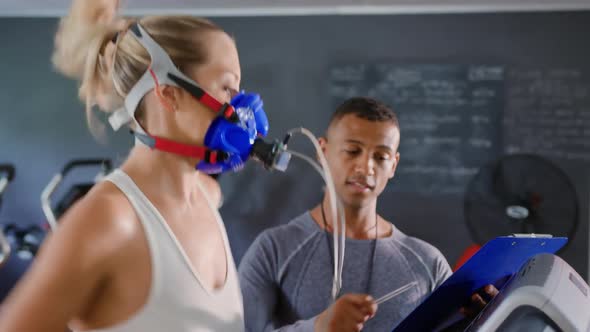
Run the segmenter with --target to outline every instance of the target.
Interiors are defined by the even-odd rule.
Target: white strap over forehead
[[[164,85],[179,86],[169,76],[170,73],[189,82],[194,81],[179,71],[168,55],[160,45],[155,42],[147,32],[143,29],[139,23],[134,23],[129,29],[146,50],[150,56],[151,60],[150,66],[130,91],[126,97],[124,103],[124,108],[117,110],[114,114],[109,117],[109,121],[114,130],[117,131],[123,126],[131,122],[135,122],[136,130],[144,135],[145,133],[135,118],[135,113],[143,97],[156,86],[155,78],[160,85]],[[153,72],[155,79],[150,71],[150,68]]]

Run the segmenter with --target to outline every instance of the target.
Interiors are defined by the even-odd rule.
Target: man
[[[376,212],[377,199],[394,175],[399,161],[400,130],[396,114],[386,105],[368,98],[352,98],[340,105],[332,116],[325,137],[319,141],[332,173],[338,198],[342,203],[346,221],[346,248],[343,272],[343,286],[337,300],[331,305],[331,294],[333,275],[333,254],[332,231],[335,220],[329,208],[329,196],[325,196],[320,204],[285,225],[267,230],[258,237],[242,259],[239,271],[244,301],[246,329],[253,332],[268,331],[389,331],[411,312],[416,306],[452,273],[445,258],[436,248],[421,240],[408,236]],[[416,285],[400,295],[380,305],[378,310],[374,300],[414,281]]]

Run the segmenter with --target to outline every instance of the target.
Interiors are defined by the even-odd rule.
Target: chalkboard
[[[499,131],[504,98],[504,67],[495,65],[446,65],[440,64],[410,65],[381,63],[376,64],[335,65],[330,71],[330,84],[329,91],[334,101],[334,108],[345,99],[355,96],[369,96],[389,104],[396,112],[400,122],[402,137],[400,147],[401,161],[396,172],[399,179],[394,186],[388,188],[393,191],[431,193],[462,193],[468,180],[475,175],[481,165],[498,156],[501,144]]]
[[[574,68],[519,68],[511,71],[508,78],[508,91],[504,119],[504,126],[505,152],[510,153],[528,152],[554,158],[590,163],[590,72]]]

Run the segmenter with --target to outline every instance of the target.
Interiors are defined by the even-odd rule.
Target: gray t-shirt
[[[314,318],[330,306],[333,271],[332,235],[320,228],[308,212],[284,225],[267,230],[260,234],[244,256],[239,267],[239,274],[244,302],[246,330],[251,332],[272,331],[313,331]],[[433,246],[423,241],[406,235],[395,227],[392,236],[375,241],[347,239],[343,270],[343,283],[341,293],[368,293],[376,299],[416,280],[418,284],[402,294],[380,305],[376,316],[365,324],[364,331],[390,331],[452,273],[444,256]]]

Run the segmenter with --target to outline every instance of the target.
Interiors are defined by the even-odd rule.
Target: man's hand
[[[469,305],[461,308],[461,313],[470,319],[474,319],[493,298],[499,293],[496,287],[490,284],[485,286],[479,290],[472,294]]]
[[[372,297],[368,295],[358,294],[347,294],[342,296],[327,309],[319,315],[315,323],[315,332],[357,332],[362,330],[365,322],[375,316],[377,309],[377,305]]]

